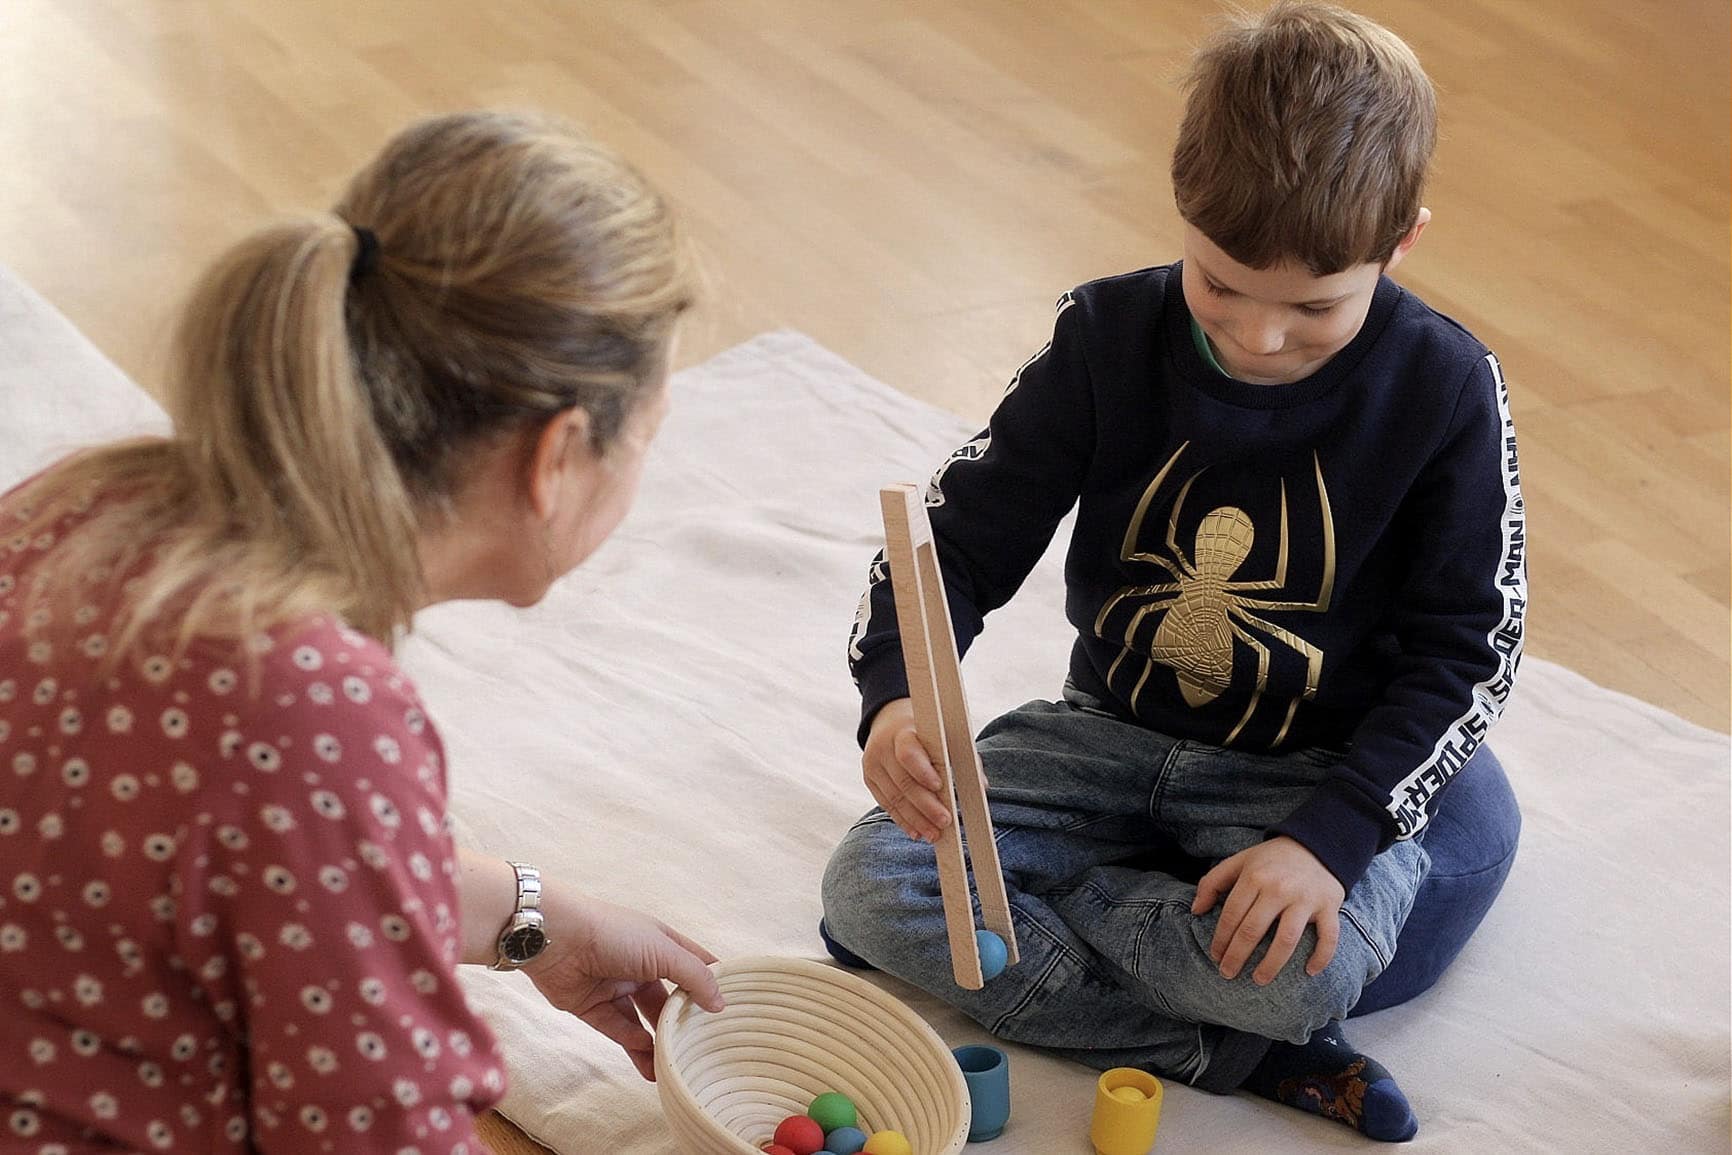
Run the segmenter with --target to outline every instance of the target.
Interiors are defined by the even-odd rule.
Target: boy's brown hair
[[[1257,17],[1239,15],[1203,44],[1185,84],[1189,95],[1170,170],[1179,214],[1237,262],[1257,270],[1293,260],[1321,277],[1369,262],[1383,264],[1415,222],[1436,135],[1436,103],[1433,87],[1411,49],[1393,33],[1364,17],[1329,4],[1283,1]]]

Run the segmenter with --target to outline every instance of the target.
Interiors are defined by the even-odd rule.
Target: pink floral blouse
[[[449,830],[442,746],[411,685],[384,647],[325,616],[301,621],[250,642],[255,665],[232,644],[197,644],[178,661],[158,652],[99,680],[107,626],[96,606],[76,608],[70,641],[50,641],[42,619],[25,620],[23,589],[54,539],[9,540],[0,528],[0,1092],[0,1152],[217,1151],[483,1153],[472,1120],[504,1090],[493,1035],[468,1007],[454,974],[459,946],[455,850]]]

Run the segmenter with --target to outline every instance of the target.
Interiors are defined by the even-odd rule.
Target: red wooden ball
[[[762,1149],[765,1155],[795,1155],[788,1148],[779,1144],[770,1144]]]
[[[804,1115],[789,1116],[776,1128],[774,1142],[785,1147],[794,1155],[813,1155],[824,1147],[825,1135],[820,1125],[809,1117]]]

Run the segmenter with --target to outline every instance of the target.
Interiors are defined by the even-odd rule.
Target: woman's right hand
[[[574,1015],[623,1048],[645,1080],[654,1081],[654,1041],[651,1032],[668,998],[663,979],[685,990],[697,1005],[713,1013],[723,1009],[724,1002],[710,964],[717,960],[708,950],[649,915],[590,897],[550,879],[544,879],[543,909],[549,945],[542,955],[522,968],[549,1003]]]
[[[951,826],[952,818],[946,801],[940,797],[941,779],[916,732],[911,699],[905,697],[885,703],[872,720],[862,758],[864,781],[874,798],[904,832],[915,838],[933,842]]]

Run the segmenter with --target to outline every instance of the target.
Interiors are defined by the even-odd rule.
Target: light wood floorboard
[[[628,154],[679,202],[705,254],[712,292],[683,349],[689,363],[770,327],[797,327],[891,385],[977,420],[988,414],[1010,372],[1045,340],[1053,298],[1079,281],[1176,257],[1178,231],[1165,172],[1180,103],[1175,80],[1216,6],[1203,0],[621,0],[617,3],[297,0],[4,0],[0,27],[0,254],[142,383],[160,386],[164,325],[198,265],[267,215],[328,205],[347,173],[410,117],[470,105],[538,106],[575,117]],[[1512,385],[1531,525],[1529,651],[1724,732],[1729,719],[1728,8],[1711,0],[1366,0],[1360,5],[1413,43],[1441,88],[1444,136],[1428,201],[1437,218],[1401,279],[1496,348]]]

